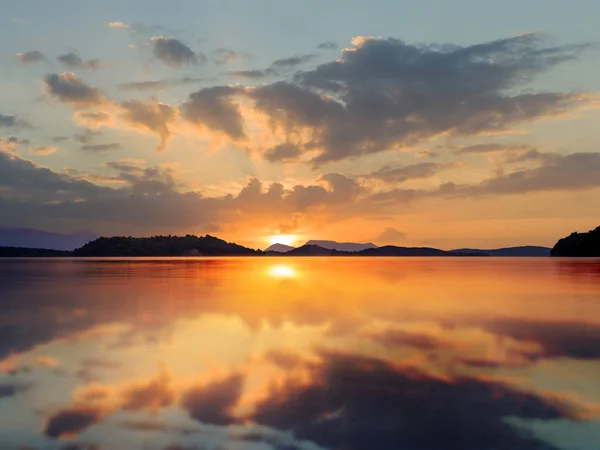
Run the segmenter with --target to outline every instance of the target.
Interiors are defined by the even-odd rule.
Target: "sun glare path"
[[[268,272],[272,277],[283,278],[293,278],[297,276],[296,272],[294,268],[288,265],[276,265],[269,268]]]
[[[271,245],[276,244],[291,245],[296,241],[297,237],[296,235],[273,235],[268,238],[270,243],[273,244]]]

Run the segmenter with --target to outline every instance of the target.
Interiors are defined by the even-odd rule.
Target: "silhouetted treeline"
[[[12,247],[8,247],[4,246],[0,248],[0,257],[3,258],[36,257],[60,257],[71,256],[71,252],[65,251],[44,249],[32,248]]]
[[[275,256],[367,256],[371,257],[386,256],[399,256],[403,257],[410,256],[488,256],[488,254],[481,252],[466,252],[446,251],[433,248],[400,247],[396,246],[386,246],[374,248],[370,248],[359,251],[351,252],[341,251],[333,249],[328,249],[315,245],[308,244],[283,253],[275,252],[267,252],[268,255]]]
[[[263,251],[250,249],[233,243],[229,243],[225,241],[209,235],[202,237],[187,235],[183,237],[171,236],[158,236],[145,238],[123,237],[100,238],[86,244],[80,248],[73,251],[73,256],[80,257],[116,257],[128,257],[181,256],[245,256],[262,255]]]
[[[600,257],[600,227],[599,227],[586,233],[579,233],[575,232],[567,237],[560,239],[555,245],[551,251],[551,256],[566,257]]]

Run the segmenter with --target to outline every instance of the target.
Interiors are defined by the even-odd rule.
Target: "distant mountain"
[[[308,240],[305,245],[313,245],[318,246],[325,249],[334,250],[345,252],[356,252],[361,251],[366,249],[377,248],[376,244],[370,243],[363,244],[359,243],[352,243],[348,242],[342,243],[334,241],[324,240]]]
[[[291,250],[295,249],[295,247],[277,243],[270,246],[266,249],[265,248],[265,252],[270,252],[285,253]]]
[[[306,244],[302,246],[289,251],[284,254],[284,256],[337,256],[346,254],[349,255],[356,255],[357,253],[340,252],[334,249],[329,249],[325,248],[315,245],[310,244]]]
[[[519,247],[514,247],[494,249],[472,249],[468,248],[452,250],[450,251],[454,253],[484,253],[490,256],[497,257],[546,257],[550,256],[550,248],[538,246],[517,246]]]
[[[568,236],[559,240],[555,245],[551,251],[551,256],[564,257],[600,257],[600,227],[585,233],[579,233],[575,232]]]
[[[188,235],[184,237],[170,236],[158,236],[145,238],[123,237],[99,238],[73,251],[73,256],[80,257],[120,257],[185,256],[254,256],[263,255],[264,252],[247,248],[234,243],[230,243],[209,235],[202,237]]]
[[[7,227],[0,227],[0,246],[27,248],[48,249],[70,251],[75,249],[99,237],[92,233],[85,231],[81,231],[70,234],[62,234],[27,228]]]
[[[71,256],[71,252],[65,251],[54,250],[34,248],[12,247],[0,246],[0,258],[10,258],[33,257],[50,257]]]
[[[315,245],[311,245],[307,244],[282,254],[282,256],[348,256],[389,257],[398,256],[402,257],[423,256],[487,256],[487,254],[481,253],[465,253],[445,251],[433,248],[412,248],[406,247],[388,246],[373,248],[369,248],[356,252],[348,252],[325,248]]]

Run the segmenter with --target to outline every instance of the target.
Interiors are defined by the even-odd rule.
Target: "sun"
[[[286,234],[283,234],[279,235],[275,235],[268,237],[268,239],[271,245],[276,244],[281,244],[290,246],[297,240],[297,236],[295,235]]]

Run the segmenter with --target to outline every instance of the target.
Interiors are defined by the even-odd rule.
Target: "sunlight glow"
[[[291,245],[296,241],[297,237],[296,235],[280,234],[282,235],[277,235],[269,236],[268,239],[271,244],[271,245],[276,244]]]
[[[297,273],[296,273],[295,269],[288,265],[276,265],[269,268],[268,272],[270,276],[280,278],[292,278],[296,277]]]

